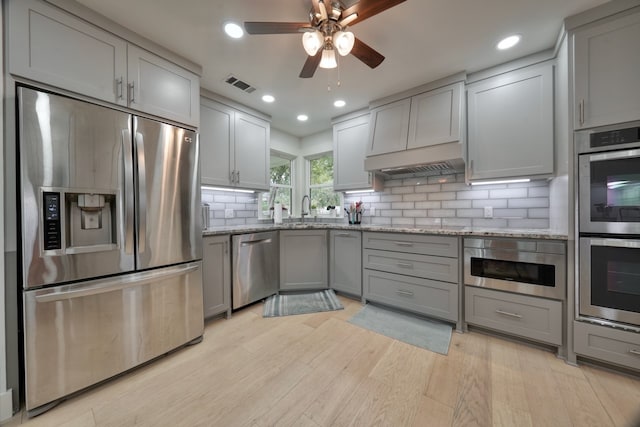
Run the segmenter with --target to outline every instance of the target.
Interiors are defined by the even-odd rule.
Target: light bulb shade
[[[345,56],[349,54],[353,47],[355,42],[355,38],[353,33],[348,31],[337,31],[333,36],[333,44],[341,56]]]
[[[324,42],[322,34],[316,30],[317,31],[303,33],[302,39],[302,43],[304,48],[306,52],[309,56],[315,56],[319,49],[323,46]]]
[[[322,53],[322,57],[319,66],[321,68],[326,68],[328,69],[337,67],[337,63],[334,50],[330,48],[325,48]]]

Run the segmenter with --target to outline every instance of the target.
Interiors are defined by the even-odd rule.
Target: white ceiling
[[[270,35],[247,35],[238,41],[226,37],[222,29],[223,23],[251,21],[301,22],[307,20],[311,0],[77,0],[85,5],[145,37],[204,67],[200,86],[273,116],[272,126],[295,136],[302,137],[330,128],[330,118],[368,106],[368,102],[462,71],[473,72],[555,46],[563,18],[606,2],[598,0],[409,0],[351,27],[356,36],[384,55],[387,59],[373,71],[351,55],[340,59],[338,70],[318,69],[312,79],[302,79],[298,77],[306,56],[301,44],[301,36],[296,34]],[[498,51],[493,47],[502,37],[518,32],[524,39],[511,51]],[[223,82],[230,73],[259,89],[251,94],[247,94]],[[265,104],[260,98],[267,92],[277,97],[274,104]],[[348,104],[340,110],[332,106],[335,98],[343,98]],[[306,113],[310,119],[303,124],[295,119],[299,113]]]

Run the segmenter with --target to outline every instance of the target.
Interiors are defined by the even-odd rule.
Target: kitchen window
[[[285,218],[291,213],[291,202],[293,194],[294,170],[292,157],[282,153],[272,152],[270,158],[270,192],[261,194],[260,201],[260,218],[272,218],[272,211],[273,207],[276,202],[281,203],[282,207],[288,209],[282,213]]]
[[[310,203],[312,210],[315,206],[317,215],[328,213],[327,206],[337,206],[341,210],[342,202],[342,193],[335,192],[333,189],[333,153],[327,153],[320,156],[308,159],[308,177],[307,182],[309,190]]]

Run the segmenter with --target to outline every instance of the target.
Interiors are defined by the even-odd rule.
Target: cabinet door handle
[[[228,241],[225,241],[224,244],[224,254],[228,254]]]
[[[502,315],[516,318],[521,319],[522,317],[522,315],[517,314],[508,312],[498,309],[499,310],[495,310],[495,312]]]
[[[580,125],[583,125],[584,124],[585,116],[585,101],[586,100],[582,99],[579,104],[579,119]]]
[[[413,297],[414,295],[414,293],[410,291],[402,290],[398,290],[395,292],[399,295],[409,297]]]
[[[129,103],[135,103],[135,82],[133,81],[128,85],[129,91]]]
[[[117,79],[116,78],[117,97],[117,99],[123,99],[124,95],[123,81],[123,77],[121,77]]]
[[[470,160],[469,165],[469,177],[472,178],[473,176],[473,160]]]
[[[236,183],[238,183],[239,185],[240,181],[240,171],[238,171],[236,172],[237,176]]]
[[[630,353],[634,355],[640,356],[640,350],[630,349],[629,352]]]
[[[413,264],[409,263],[405,263],[399,262],[396,264],[398,267],[405,268],[413,268]]]
[[[407,247],[413,247],[413,243],[409,242],[405,242],[395,241],[393,243],[398,246]]]

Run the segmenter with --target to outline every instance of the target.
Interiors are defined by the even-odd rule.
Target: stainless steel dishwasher
[[[232,306],[234,310],[277,293],[279,285],[279,250],[278,231],[238,235],[233,236],[232,245],[233,249],[232,270],[233,281],[232,298]]]

